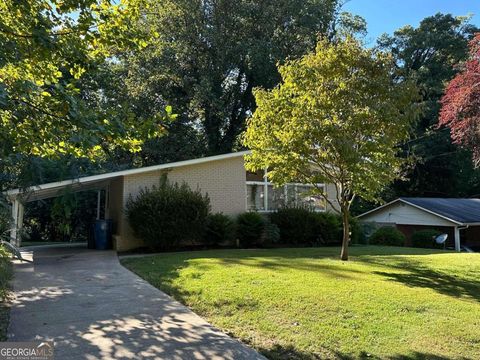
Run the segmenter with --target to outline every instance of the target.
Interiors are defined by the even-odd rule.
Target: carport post
[[[97,193],[97,212],[96,219],[99,220],[100,218],[101,201],[101,190],[98,190]]]
[[[455,250],[459,252],[460,252],[460,230],[458,226],[455,226],[454,228],[454,232]]]
[[[24,205],[18,199],[14,199],[12,206],[12,217],[13,223],[10,232],[10,242],[16,246],[20,246],[21,240],[21,230],[23,226],[24,209]]]

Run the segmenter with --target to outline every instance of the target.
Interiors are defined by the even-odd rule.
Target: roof
[[[37,185],[24,189],[17,188],[6,191],[5,194],[8,198],[13,199],[22,194],[34,194],[36,195],[27,199],[34,200],[55,196],[60,189],[67,187],[81,188],[83,190],[104,187],[109,179],[125,176],[175,168],[184,166],[200,164],[209,162],[234,158],[246,155],[249,151],[237,152],[182,161],[162,164],[147,167],[137,168],[89,176],[72,179],[56,182]]]
[[[401,202],[417,208],[447,220],[459,225],[480,224],[480,199],[456,198],[432,198],[410,197],[401,197],[391,202],[376,208],[358,216],[360,218],[396,203]]]

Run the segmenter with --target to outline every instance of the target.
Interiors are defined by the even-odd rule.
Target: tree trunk
[[[342,207],[343,232],[343,236],[341,254],[341,260],[346,261],[348,260],[348,247],[350,239],[350,231],[349,216],[349,212],[348,208],[346,208]]]

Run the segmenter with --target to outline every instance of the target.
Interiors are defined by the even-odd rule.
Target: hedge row
[[[340,244],[342,237],[342,223],[339,216],[329,213],[318,213],[303,207],[284,208],[268,215],[251,212],[242,213],[234,219],[222,214],[211,214],[209,195],[202,195],[199,190],[192,190],[185,184],[170,184],[166,177],[162,177],[158,186],[142,189],[135,198],[131,197],[127,202],[126,211],[127,217],[135,235],[144,240],[148,247],[158,249],[173,249],[190,244],[195,245],[215,246],[235,244],[242,247],[268,247],[276,244],[301,246],[326,245]],[[359,232],[357,223],[352,218],[352,241],[358,240]]]
[[[368,239],[368,243],[372,245],[401,246],[405,245],[406,238],[404,234],[395,227],[388,226],[377,228]],[[443,245],[436,244],[435,238],[443,232],[433,229],[427,229],[414,232],[411,237],[411,246],[419,248],[443,248]]]

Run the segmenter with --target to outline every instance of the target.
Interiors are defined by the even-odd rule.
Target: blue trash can
[[[111,249],[112,224],[112,220],[96,220],[95,225],[94,235],[95,241],[95,248],[99,250],[104,250]]]

